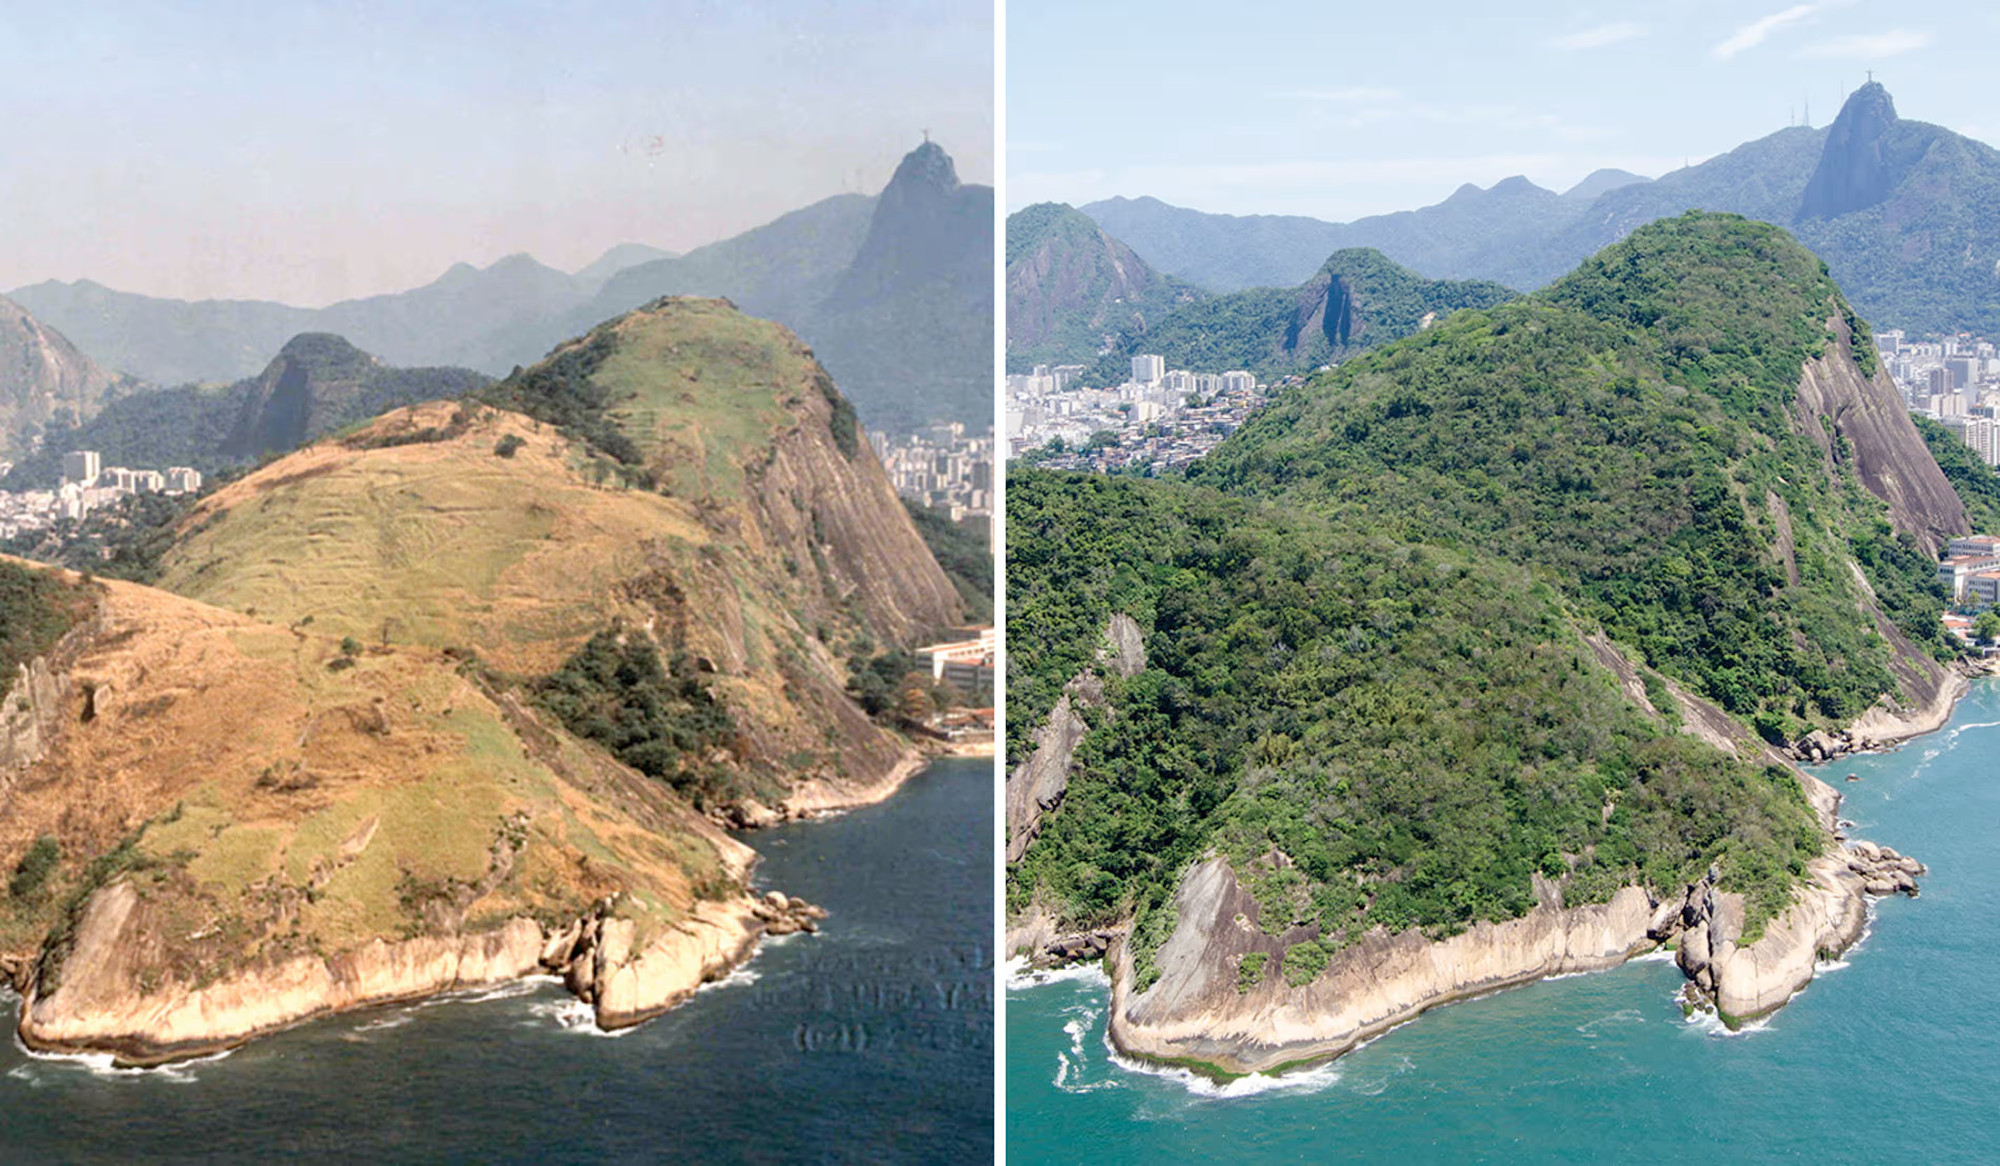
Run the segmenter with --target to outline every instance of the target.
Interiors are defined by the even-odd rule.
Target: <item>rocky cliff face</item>
[[[1883,85],[1871,81],[1849,97],[1830,129],[1820,161],[1803,194],[1798,218],[1830,218],[1870,208],[1886,198],[1902,175],[1892,152],[1891,134],[1898,120],[1892,99]]]
[[[1036,751],[1008,775],[1005,792],[1008,863],[1018,861],[1039,833],[1041,816],[1059,806],[1067,786],[1075,749],[1089,729],[1080,709],[1102,707],[1103,681],[1093,671],[1086,671],[1071,680],[1042,728],[1036,732]],[[1129,616],[1117,612],[1108,621],[1104,642],[1098,653],[1098,666],[1115,675],[1128,678],[1145,670],[1143,632]]]
[[[1929,453],[1887,373],[1878,369],[1872,378],[1865,377],[1854,359],[1851,329],[1836,316],[1826,323],[1834,341],[1825,355],[1806,364],[1793,406],[1794,428],[1812,438],[1821,449],[1830,479],[1836,475],[1835,438],[1845,438],[1853,447],[1856,471],[1865,488],[1888,505],[1895,530],[1911,535],[1926,553],[1935,555],[1949,539],[1967,533],[1967,519],[1961,499]]]
[[[816,352],[849,394],[866,408],[871,424],[894,431],[941,420],[960,420],[975,428],[991,416],[993,308],[993,190],[990,186],[962,184],[947,153],[928,141],[906,156],[876,203],[869,229],[852,261],[823,300],[787,321],[812,339]]]
[[[1259,906],[1223,858],[1209,858],[1188,872],[1176,896],[1177,927],[1155,956],[1160,978],[1143,992],[1136,991],[1130,946],[1118,944],[1110,954],[1113,988],[1110,1039],[1123,1051],[1156,1059],[1191,1060],[1227,1073],[1263,1072],[1288,1064],[1337,1056],[1432,1007],[1548,976],[1606,969],[1665,942],[1677,945],[1677,962],[1689,978],[1688,1007],[1712,1007],[1732,1027],[1779,1008],[1811,980],[1819,962],[1835,956],[1858,939],[1866,923],[1866,896],[1915,892],[1922,864],[1867,843],[1856,843],[1816,861],[1795,902],[1753,942],[1743,943],[1743,898],[1716,890],[1713,877],[1662,900],[1628,885],[1603,904],[1564,905],[1561,887],[1536,876],[1537,906],[1520,919],[1480,924],[1437,942],[1413,931],[1391,934],[1378,928],[1333,955],[1324,970],[1300,986],[1286,981],[1282,960],[1292,945],[1317,939],[1317,927],[1296,925],[1271,935],[1258,926]],[[1264,969],[1254,979],[1242,971],[1247,956]]]
[[[62,334],[42,323],[13,301],[0,297],[0,429],[15,431],[26,425],[44,423],[61,410],[83,419],[94,413],[120,379],[98,367]]]
[[[1815,860],[1792,906],[1765,927],[1762,937],[1743,944],[1744,905],[1741,897],[1717,890],[1712,878],[1689,889],[1681,909],[1676,963],[1689,978],[1689,997],[1697,1006],[1712,1006],[1731,1027],[1776,1010],[1812,979],[1818,962],[1835,957],[1859,939],[1866,925],[1866,896],[1918,893],[1914,877],[1927,871],[1921,863],[1865,842],[1858,842]]]
[[[1312,337],[1320,336],[1333,348],[1342,348],[1360,341],[1364,326],[1357,316],[1353,295],[1347,279],[1324,269],[1300,290],[1292,322],[1287,331],[1283,344],[1285,351],[1296,353],[1310,346]]]
[[[1479,924],[1456,936],[1432,943],[1417,932],[1371,933],[1335,955],[1322,973],[1300,988],[1286,984],[1281,963],[1291,944],[1317,937],[1316,927],[1294,927],[1272,936],[1258,927],[1258,905],[1222,858],[1211,858],[1190,870],[1176,896],[1177,928],[1155,957],[1161,977],[1145,992],[1134,992],[1130,949],[1122,944],[1115,955],[1111,1038],[1123,1050],[1153,1058],[1188,1058],[1233,1073],[1264,1071],[1286,1063],[1334,1056],[1436,1005],[1540,977],[1610,967],[1651,945],[1650,933],[1674,916],[1673,906],[1657,904],[1638,888],[1623,888],[1606,904],[1564,908],[1556,887],[1537,881],[1540,904],[1523,919]],[[1246,992],[1237,986],[1244,957],[1255,954],[1264,960],[1265,972]]]
[[[289,341],[260,377],[250,384],[224,452],[238,457],[254,457],[267,452],[292,450],[304,444],[312,433],[324,428],[328,403],[320,398],[337,386],[352,388],[383,367],[380,362],[336,335],[306,332]]]
[[[1006,273],[1007,345],[1011,362],[1088,362],[1126,331],[1143,332],[1179,304],[1200,298],[1196,290],[1153,271],[1137,254],[1084,215],[1066,206],[1045,204],[1020,211],[1008,218],[1008,260]]]

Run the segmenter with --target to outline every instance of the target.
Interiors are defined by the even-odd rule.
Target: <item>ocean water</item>
[[[745,836],[764,856],[757,880],[829,908],[822,933],[770,942],[747,967],[659,1019],[612,1036],[597,1033],[582,1010],[553,982],[521,984],[475,996],[334,1017],[262,1040],[221,1058],[161,1071],[123,1073],[85,1064],[28,1057],[14,1042],[0,1047],[0,1162],[254,1161],[289,1156],[369,1162],[840,1161],[970,1162],[991,1160],[993,1143],[992,764],[984,759],[939,761],[884,804]],[[0,1007],[11,1033],[17,1000]]]
[[[1888,753],[1836,762],[1818,772],[1848,796],[1842,813],[1859,824],[1850,833],[1917,857],[1931,866],[1919,899],[1880,901],[1866,939],[1773,1017],[1737,1035],[1709,1021],[1685,1022],[1672,998],[1682,979],[1670,961],[1651,957],[1608,972],[1547,981],[1435,1010],[1326,1066],[1272,1078],[1248,1078],[1221,1089],[1183,1075],[1136,1071],[1113,1061],[1104,1038],[1108,990],[1100,975],[1073,973],[1031,986],[1011,977],[1007,989],[1007,1141],[1009,1162],[1150,1160],[1441,1162],[1655,1162],[1689,1156],[1721,1162],[2000,1162],[2000,682],[1986,681],[1960,703],[1951,726]]]

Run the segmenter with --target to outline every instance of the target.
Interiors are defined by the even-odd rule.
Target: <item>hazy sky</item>
[[[1784,127],[1810,103],[1814,124],[1826,124],[1870,68],[1894,95],[1899,113],[2000,143],[2000,86],[1994,83],[2000,12],[1983,0],[1669,0],[1649,4],[1438,0],[1420,4],[1178,0],[1141,4],[1010,0],[1007,11],[1007,205],[1147,195],[1209,212],[1305,214],[1340,221],[1435,203],[1469,180],[1485,187],[1517,173],[1558,191],[1607,165],[1654,176]]]
[[[0,288],[81,276],[124,289],[167,296],[268,298],[307,306],[428,283],[458,260],[482,265],[519,250],[570,271],[623,240],[687,251],[841,191],[876,192],[928,127],[971,183],[993,181],[993,25],[991,0],[783,0],[700,3],[693,0],[491,0],[450,3],[146,2],[137,0],[0,8],[0,101],[7,164],[0,182]]]

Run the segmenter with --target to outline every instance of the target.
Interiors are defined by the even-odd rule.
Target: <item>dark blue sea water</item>
[[[15,1045],[0,1046],[0,1162],[256,1161],[295,1156],[363,1162],[838,1161],[981,1162],[993,1157],[992,766],[989,760],[948,760],[932,766],[885,804],[745,836],[765,856],[757,880],[829,908],[824,932],[770,943],[748,968],[664,1017],[612,1038],[576,1024],[578,1008],[553,984],[330,1019],[255,1043],[221,1059],[163,1072],[123,1073],[28,1057]],[[16,1000],[0,1011],[11,1032]]]
[[[2000,682],[1983,682],[1960,705],[1950,727],[1886,754],[1834,763],[1819,773],[1847,795],[1844,814],[1859,824],[1853,834],[1916,856],[1931,865],[1920,899],[1881,901],[1867,939],[1767,1022],[1737,1036],[1683,1020],[1672,998],[1682,978],[1668,961],[1640,961],[1610,972],[1547,981],[1433,1011],[1333,1064],[1292,1076],[1246,1079],[1219,1096],[1185,1077],[1136,1072],[1112,1063],[1104,1041],[1107,989],[1099,978],[1074,978],[1007,990],[1007,1139],[1009,1162],[1155,1160],[1441,1162],[1658,1162],[1690,1157],[1721,1162],[1997,1162],[2000,1151]]]

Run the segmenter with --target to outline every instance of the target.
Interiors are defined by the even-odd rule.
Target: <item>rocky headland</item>
[[[29,1048],[152,1064],[210,1053],[318,1016],[542,975],[558,976],[610,1030],[657,1016],[751,957],[762,938],[816,930],[825,913],[800,899],[751,887],[756,854],[708,810],[731,802],[769,808],[751,818],[803,817],[888,798],[925,760],[911,742],[870,718],[845,691],[847,659],[858,652],[905,649],[960,618],[959,600],[894,494],[845,400],[796,337],[716,300],[665,300],[613,322],[494,388],[491,400],[414,405],[277,460],[213,493],[172,533],[156,588],[1,562],[8,617],[27,630],[0,657],[13,682],[0,708],[0,968],[20,995],[19,1038]]]

